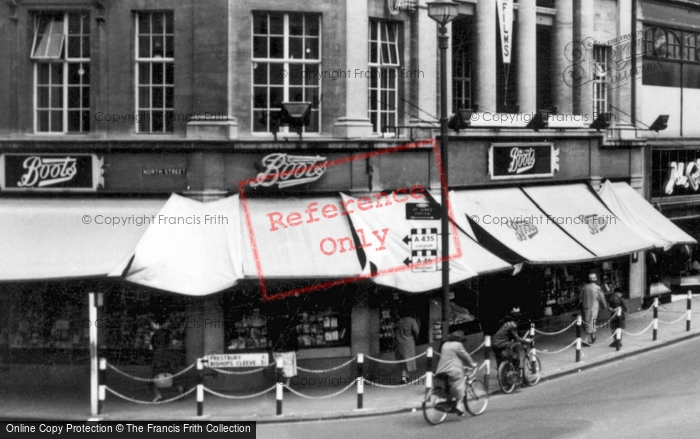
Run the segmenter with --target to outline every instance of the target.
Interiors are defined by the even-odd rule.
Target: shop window
[[[172,133],[174,118],[174,69],[175,65],[174,50],[174,16],[172,12],[141,12],[136,14],[136,81],[137,85],[136,96],[136,127],[138,133]]]
[[[697,76],[700,71],[700,56],[698,52],[700,35],[697,31],[692,31],[645,25],[643,40],[643,70],[642,79],[644,85],[691,88],[696,89],[700,88],[700,81]]]
[[[34,130],[38,133],[85,133],[90,131],[90,25],[89,14],[84,12],[53,13],[40,13],[35,16],[33,44],[30,57],[34,61],[35,103],[35,115]]]
[[[610,50],[608,46],[594,45],[593,56],[594,66],[592,86],[593,86],[593,120],[600,114],[608,111],[608,84],[609,54]]]
[[[369,54],[368,115],[373,127],[373,132],[382,133],[394,131],[388,127],[395,127],[398,123],[398,84],[400,60],[398,37],[399,28],[396,23],[378,20],[370,20],[369,31]]]
[[[252,104],[252,124],[254,132],[270,132],[272,120],[271,114],[279,111],[283,102],[310,102],[312,106],[309,126],[304,127],[304,132],[315,133],[320,132],[320,121],[321,115],[320,102],[321,50],[321,15],[308,13],[253,12],[252,45],[252,73],[253,81]],[[279,129],[286,130],[286,126]]]
[[[472,26],[472,21],[471,17],[461,17],[452,22],[452,66],[453,88],[453,112],[463,109],[472,109],[472,73],[473,51]]]
[[[226,351],[285,350],[292,346],[299,349],[308,349],[350,346],[350,320],[351,308],[350,301],[341,288],[333,288],[325,291],[322,295],[309,293],[294,297],[265,302],[260,302],[260,296],[253,293],[248,297],[241,297],[242,293],[230,293],[224,298]]]

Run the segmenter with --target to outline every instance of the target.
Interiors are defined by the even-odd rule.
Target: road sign
[[[248,353],[246,354],[215,354],[207,356],[208,367],[212,368],[251,367],[265,367],[269,365],[269,353]]]
[[[412,272],[437,272],[437,250],[413,250],[411,257],[411,263],[415,265],[412,266]],[[427,265],[416,265],[418,264],[422,264],[424,263]]]
[[[437,250],[438,240],[438,232],[437,228],[411,229],[411,250]]]

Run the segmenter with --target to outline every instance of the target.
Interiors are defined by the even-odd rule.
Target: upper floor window
[[[608,112],[608,82],[607,75],[609,67],[609,46],[596,45],[593,50],[594,66],[595,70],[593,73],[593,118],[596,118],[600,113]]]
[[[682,52],[680,31],[655,27],[646,27],[644,34],[644,55],[662,58],[677,59],[681,59]]]
[[[369,31],[369,80],[368,113],[374,132],[387,132],[392,131],[388,127],[396,126],[398,121],[398,82],[400,62],[398,38],[398,27],[396,23],[378,20],[370,20]]]
[[[320,98],[321,56],[321,15],[312,13],[253,12],[252,44],[252,75],[253,79],[252,102],[252,126],[254,132],[269,132],[275,119],[271,114],[279,112],[282,102],[310,102],[312,106],[309,125],[304,128],[304,132],[316,133],[320,131],[321,111],[319,107]]]
[[[174,17],[172,12],[138,12],[136,16],[136,100],[137,104],[136,113],[137,133],[173,133],[174,106]]]
[[[48,12],[36,14],[31,58],[34,62],[34,73],[35,93],[34,102],[35,114],[34,131],[40,133],[84,133],[90,131],[90,22],[88,12]]]
[[[453,21],[452,26],[452,64],[453,86],[453,111],[472,108],[472,58],[473,48],[471,27],[472,23],[471,17],[461,17]]]

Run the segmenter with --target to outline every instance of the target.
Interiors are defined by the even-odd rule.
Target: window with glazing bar
[[[378,20],[370,20],[369,31],[369,80],[368,113],[374,132],[389,132],[394,130],[388,128],[398,125],[398,80],[400,63],[398,37],[398,27],[396,23]]]

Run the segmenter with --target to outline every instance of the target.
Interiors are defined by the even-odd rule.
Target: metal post
[[[489,388],[490,366],[491,339],[490,335],[485,335],[485,339],[484,343],[485,347],[484,352],[484,361],[485,367],[484,378],[484,382],[486,394],[490,393],[489,392]]]
[[[432,365],[433,357],[433,349],[430,345],[427,350],[426,371],[426,391],[431,389],[433,386]]]
[[[104,404],[106,393],[106,358],[102,357],[99,359],[98,388],[98,408],[97,413],[102,415],[104,408]]]
[[[442,248],[441,254],[442,266],[442,280],[443,298],[442,309],[443,339],[444,341],[449,333],[449,305],[450,301],[449,296],[449,224],[448,193],[449,192],[448,169],[448,128],[447,105],[447,50],[449,46],[449,39],[446,26],[441,25],[439,37],[440,61],[440,123],[441,129],[440,140],[441,182],[442,204],[441,224],[442,236],[441,242]]]
[[[91,373],[90,377],[91,399],[91,414],[94,416],[99,414],[98,402],[99,400],[98,360],[99,356],[98,347],[98,313],[97,294],[93,292],[89,292],[89,317],[90,363],[90,367]]]
[[[580,362],[581,358],[581,341],[582,343],[581,334],[581,329],[582,319],[580,315],[578,315],[576,321],[576,362]]]
[[[204,375],[203,369],[204,367],[202,358],[198,358],[196,362],[197,364],[198,377],[197,392],[197,416],[203,416],[203,411],[204,393],[203,389]]]
[[[622,331],[621,326],[622,308],[618,306],[616,312],[617,326],[615,334],[615,343],[616,351],[619,351],[621,347],[621,341]]]
[[[276,393],[276,415],[282,415],[283,401],[283,360],[281,357],[276,359],[276,374],[277,378]]]
[[[363,406],[364,381],[363,369],[364,357],[362,353],[358,353],[357,358],[357,408],[362,410]]]
[[[692,296],[692,291],[690,290],[688,291],[687,304],[687,312],[686,327],[686,331],[690,331],[691,323],[691,318],[692,314],[691,310]]]
[[[657,341],[658,323],[658,298],[654,298],[653,309],[653,341]]]

